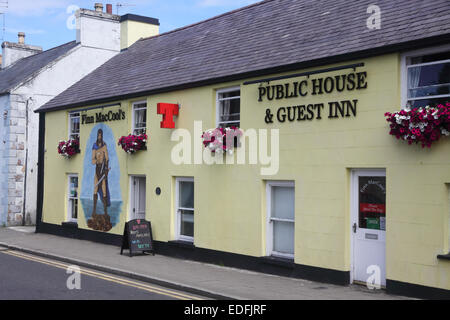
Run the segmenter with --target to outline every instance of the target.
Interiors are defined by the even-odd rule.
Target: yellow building
[[[427,7],[412,5],[415,1],[380,2],[381,18],[359,1],[338,10],[326,1],[314,4],[283,0],[261,2],[181,29],[140,40],[38,110],[40,117],[40,142],[38,214],[38,231],[120,245],[126,221],[144,218],[151,222],[157,253],[290,276],[340,284],[361,283],[386,288],[388,292],[427,297],[449,297],[450,287],[450,143],[443,128],[430,148],[408,143],[391,135],[385,113],[427,106],[445,109],[450,99],[450,28],[436,18],[450,15],[446,0],[436,1]],[[126,153],[118,144],[120,137],[148,134],[145,149]],[[69,137],[79,140],[80,153],[68,158],[58,154],[58,144]],[[215,128],[232,128],[227,136],[238,135],[226,144]],[[412,28],[408,21],[420,21]]]

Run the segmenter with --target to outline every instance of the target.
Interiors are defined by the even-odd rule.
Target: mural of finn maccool
[[[83,166],[83,173],[80,199],[83,207],[84,215],[88,228],[98,231],[108,232],[121,222],[122,207],[121,184],[120,185],[121,172],[116,150],[117,142],[112,130],[107,124],[102,123],[96,125],[92,128],[88,138],[82,145],[85,145],[85,152]]]
[[[88,227],[89,227],[95,230],[108,231],[112,228],[112,225],[107,210],[111,203],[108,182],[108,174],[110,170],[109,163],[109,158],[107,146],[103,139],[103,130],[98,128],[97,135],[97,139],[92,148],[92,164],[95,165],[93,199],[93,205],[92,218],[88,222]],[[103,202],[104,214],[102,215],[97,214],[97,202],[99,199]]]

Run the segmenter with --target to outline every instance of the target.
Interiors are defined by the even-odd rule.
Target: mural
[[[112,131],[110,127],[103,123],[95,126],[92,130],[86,144],[85,158],[83,164],[83,174],[80,199],[88,227],[94,230],[108,232],[120,221],[120,216],[122,209],[122,199],[120,187],[120,169],[116,151],[116,142]]]

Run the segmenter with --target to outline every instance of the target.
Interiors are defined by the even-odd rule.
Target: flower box
[[[61,140],[58,145],[57,149],[59,154],[66,158],[70,158],[75,155],[75,154],[80,153],[80,145],[78,140],[76,139],[70,139],[66,141],[62,140]]]
[[[130,135],[121,137],[118,142],[118,145],[121,146],[124,151],[130,154],[132,154],[138,151],[143,150],[147,150],[146,143],[148,139],[148,137],[144,132],[143,134],[135,135],[130,134]]]
[[[385,113],[386,120],[390,123],[390,134],[394,136],[398,139],[405,140],[410,144],[414,143],[423,145],[421,146],[430,148],[432,143],[437,141],[443,136],[450,136],[450,103],[448,102],[444,105],[441,104],[435,107],[430,107],[428,106],[415,109],[406,109],[393,113]]]
[[[203,142],[204,147],[210,149],[214,153],[223,153],[227,152],[232,155],[234,148],[240,146],[239,140],[243,133],[239,128],[233,126],[226,128],[220,128],[210,129],[204,132],[202,136]]]

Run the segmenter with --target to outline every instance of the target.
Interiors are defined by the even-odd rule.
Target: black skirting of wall
[[[423,299],[438,300],[450,300],[450,290],[448,290],[420,285],[408,283],[392,280],[387,279],[386,284],[386,289],[387,293],[412,297]]]
[[[281,259],[269,257],[256,257],[214,250],[196,247],[189,243],[177,241],[162,242],[160,241],[154,241],[154,245],[155,253],[161,255],[230,267],[243,269],[277,275],[340,285],[349,285],[350,281],[350,273],[348,272],[296,264],[290,260]],[[44,233],[71,238],[90,241],[117,246],[119,251],[122,243],[122,236],[113,234],[82,229],[73,223],[64,223],[61,225],[57,225],[40,222],[36,228],[36,233]]]

